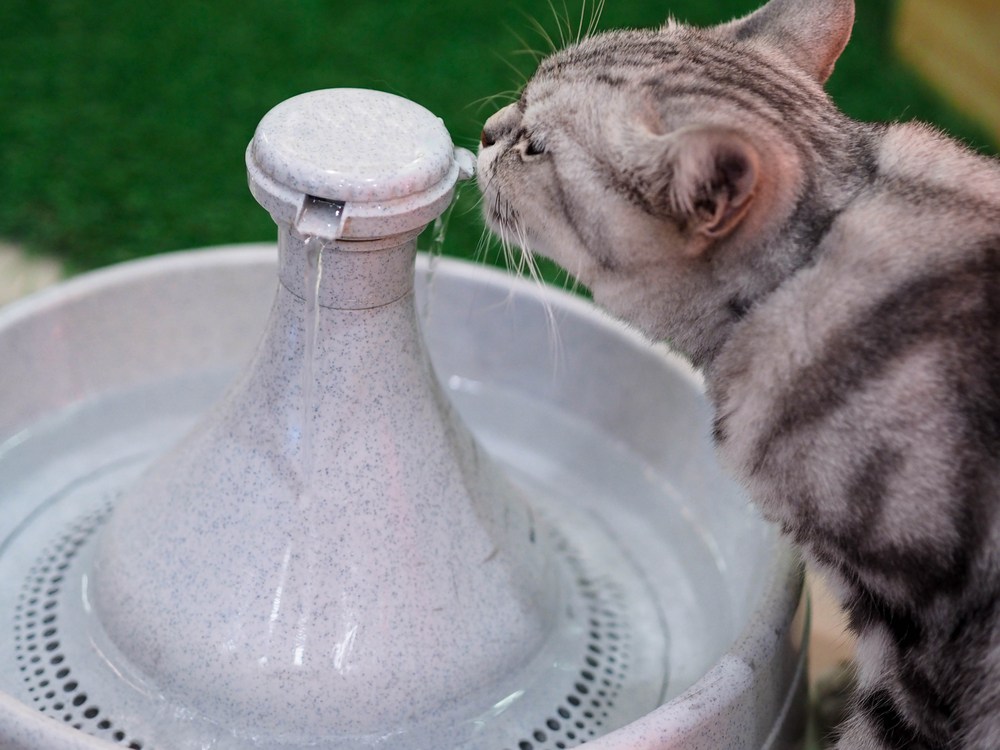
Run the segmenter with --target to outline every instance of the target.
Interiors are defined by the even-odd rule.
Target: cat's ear
[[[740,40],[760,37],[780,50],[800,67],[822,83],[829,78],[839,57],[849,41],[854,21],[855,8],[854,0],[770,0],[767,5],[746,17],[722,26],[722,30]]]
[[[661,194],[669,204],[664,207],[683,227],[692,240],[689,246],[689,254],[696,255],[736,229],[748,213],[754,198],[760,174],[760,159],[757,151],[739,132],[716,126],[691,126],[660,136],[664,147],[659,168],[667,183]]]

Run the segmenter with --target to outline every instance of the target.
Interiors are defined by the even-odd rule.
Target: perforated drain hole
[[[132,737],[89,696],[81,678],[67,661],[61,642],[60,625],[60,598],[65,587],[67,573],[80,551],[107,517],[111,507],[109,502],[104,508],[79,520],[61,537],[41,554],[29,571],[15,608],[13,625],[16,657],[23,680],[36,708],[57,721],[62,721],[86,733],[121,744],[134,750],[143,750],[143,740]]]
[[[606,732],[605,725],[618,700],[629,669],[631,638],[625,614],[626,610],[623,591],[612,581],[604,577],[588,575],[583,562],[562,538],[556,538],[556,550],[564,556],[576,578],[577,593],[586,608],[586,623],[589,629],[579,671],[565,698],[540,725],[532,730],[514,746],[504,750],[561,750],[579,745]]]
[[[62,646],[60,606],[75,559],[107,518],[112,506],[110,502],[101,509],[78,520],[42,552],[28,572],[14,610],[13,626],[15,655],[28,694],[38,711],[84,732],[134,750],[151,750],[150,746],[124,728],[88,690],[82,675],[75,674]],[[526,731],[515,744],[507,744],[501,750],[565,750],[582,744],[609,731],[609,719],[621,720],[620,702],[633,654],[626,593],[613,579],[592,573],[583,558],[557,533],[552,543],[574,580],[572,599],[586,626],[586,636],[580,643],[579,663],[566,686],[566,695],[547,710],[540,704],[533,720],[526,722]]]

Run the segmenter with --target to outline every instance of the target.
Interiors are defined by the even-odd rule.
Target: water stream
[[[302,395],[301,458],[301,484],[298,501],[300,508],[308,507],[312,499],[312,485],[315,472],[315,428],[314,424],[315,398],[315,366],[320,315],[319,310],[319,291],[322,280],[324,251],[327,247],[326,241],[317,237],[309,237],[305,244],[306,261],[305,265],[304,348],[304,358],[302,374]]]
[[[323,266],[324,252],[330,249],[342,234],[344,215],[344,204],[309,198],[300,218],[300,223],[314,215],[319,219],[319,225],[326,228],[321,235],[306,236],[303,248],[305,254],[304,273],[304,351],[301,388],[302,394],[300,471],[301,475],[298,502],[300,508],[307,508],[312,500],[312,487],[315,471],[315,428],[314,424],[316,377],[315,368],[320,317],[319,295],[323,279]]]
[[[434,221],[426,247],[420,246],[419,249],[427,253],[429,259],[427,277],[427,293],[419,310],[419,317],[422,323],[426,323],[430,317],[435,295],[434,288],[435,274],[440,260],[443,256],[443,249],[451,216],[460,198],[465,183],[458,183],[455,188],[453,199],[446,210],[440,215]]]

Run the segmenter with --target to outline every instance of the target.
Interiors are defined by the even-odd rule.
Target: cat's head
[[[707,259],[736,249],[788,218],[802,190],[803,177],[822,145],[823,120],[836,113],[822,89],[849,37],[854,15],[853,0],[775,0],[747,18],[701,30],[670,22],[660,29],[615,31],[592,36],[543,60],[517,101],[496,113],[484,126],[477,171],[488,225],[503,238],[554,260],[593,290],[596,298],[626,317],[637,317],[621,297],[637,285],[670,276],[677,284],[705,273]]]

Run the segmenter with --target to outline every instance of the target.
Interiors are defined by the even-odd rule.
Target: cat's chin
[[[635,294],[630,293],[630,286],[617,283],[605,276],[588,283],[581,280],[591,292],[594,302],[612,316],[625,322],[637,329],[651,339],[656,338],[659,333],[656,321],[652,319],[650,309],[641,303],[637,303]]]

